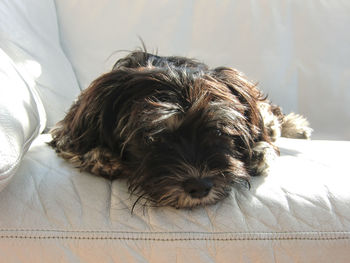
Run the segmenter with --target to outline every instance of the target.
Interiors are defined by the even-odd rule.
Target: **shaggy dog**
[[[49,143],[59,155],[81,169],[110,179],[127,178],[130,193],[136,194],[145,201],[156,206],[172,206],[178,208],[187,208],[215,203],[228,195],[235,184],[243,184],[249,187],[250,176],[263,175],[267,173],[270,163],[278,153],[278,148],[272,143],[280,136],[299,138],[309,138],[311,131],[306,120],[302,116],[294,114],[283,115],[279,107],[272,105],[253,83],[249,81],[242,73],[232,68],[222,67],[211,69],[206,65],[195,60],[183,57],[163,57],[142,51],[135,51],[117,61],[112,70],[96,79],[87,89],[82,92],[65,117],[52,131],[53,140]]]

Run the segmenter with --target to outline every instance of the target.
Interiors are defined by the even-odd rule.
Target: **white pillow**
[[[34,138],[39,134],[40,130],[45,124],[45,113],[42,109],[42,105],[40,105],[40,100],[31,91],[16,70],[13,63],[3,50],[0,49],[0,137],[0,191],[6,186],[13,175],[16,171],[19,165],[23,155],[26,152]],[[40,120],[39,110],[43,119]]]
[[[65,112],[80,91],[75,75],[70,64],[61,48],[55,6],[53,0],[39,0],[33,1],[17,0],[0,1],[0,191],[7,185],[19,166],[22,158],[34,139],[46,128],[50,128],[64,116]]]
[[[70,63],[63,52],[60,45],[59,30],[57,24],[56,9],[53,0],[38,0],[34,1],[18,0],[12,0],[10,1],[0,1],[0,46],[9,56],[15,64],[16,69],[30,88],[36,89],[42,101],[46,111],[47,119],[47,127],[49,128],[62,118],[74,99],[79,94],[80,90]]]

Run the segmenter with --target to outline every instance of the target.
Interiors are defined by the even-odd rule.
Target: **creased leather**
[[[350,142],[318,141],[310,141],[287,139],[281,139],[277,142],[281,149],[281,155],[272,166],[270,176],[253,178],[251,190],[236,187],[230,197],[216,205],[190,210],[136,206],[132,215],[131,208],[136,198],[128,193],[126,183],[121,180],[111,181],[81,172],[60,158],[44,143],[50,139],[50,135],[41,135],[33,144],[25,156],[19,169],[12,181],[0,194],[0,211],[7,211],[0,214],[0,261],[5,258],[10,262],[19,262],[27,249],[33,250],[32,263],[51,257],[50,262],[69,261],[99,262],[112,259],[117,262],[161,262],[166,259],[170,262],[188,262],[190,257],[202,262],[258,262],[327,262],[331,258],[338,262],[346,262],[350,254],[350,195],[348,190],[349,176],[345,169],[346,161],[345,149],[350,148]],[[18,244],[25,244],[25,249]]]

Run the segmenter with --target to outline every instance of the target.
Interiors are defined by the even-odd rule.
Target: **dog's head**
[[[122,164],[131,192],[138,193],[157,206],[189,207],[214,203],[228,195],[234,183],[248,183],[250,171],[247,165],[250,158],[250,148],[255,141],[260,140],[265,136],[262,121],[256,103],[262,99],[260,92],[239,72],[230,68],[222,68],[209,69],[205,64],[182,57],[162,57],[143,52],[137,51],[118,61],[112,71],[95,80],[81,95],[75,105],[75,114],[70,123],[71,136],[76,138],[74,145],[77,152],[83,153],[97,146],[104,147],[117,156]]]

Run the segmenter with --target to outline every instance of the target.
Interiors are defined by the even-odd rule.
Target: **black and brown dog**
[[[206,65],[195,60],[183,57],[162,57],[142,51],[136,51],[117,61],[112,70],[96,79],[78,98],[66,116],[52,131],[53,140],[49,144],[54,147],[59,155],[83,170],[112,179],[127,178],[130,192],[138,195],[155,206],[171,206],[179,208],[188,208],[200,205],[213,204],[227,196],[235,183],[249,185],[250,177],[267,173],[270,161],[279,153],[273,143],[277,137],[282,136],[298,138],[309,138],[311,131],[307,122],[302,116],[294,114],[283,115],[278,107],[271,104],[255,85],[249,81],[242,73],[232,68],[222,67],[211,69]]]

